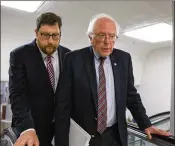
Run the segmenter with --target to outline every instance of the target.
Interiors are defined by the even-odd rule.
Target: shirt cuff
[[[35,129],[31,128],[29,129],[28,129],[24,131],[20,134],[20,136],[26,132],[29,131],[35,131]]]

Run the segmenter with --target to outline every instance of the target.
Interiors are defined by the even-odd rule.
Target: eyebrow
[[[112,34],[117,35],[114,33],[110,33],[100,32],[95,34]]]
[[[51,34],[49,35],[56,34],[61,34],[61,32],[56,33],[58,32],[54,33],[47,32],[37,31],[44,34]]]

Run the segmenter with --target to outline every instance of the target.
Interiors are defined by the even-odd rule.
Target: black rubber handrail
[[[165,121],[170,120],[170,112],[168,111],[166,112],[159,113],[157,114],[149,117],[149,118],[152,124],[155,125],[156,125]],[[155,118],[159,118],[160,116],[164,116],[167,115],[166,117],[162,118],[160,120],[156,119],[159,121],[151,121],[151,120]],[[130,123],[129,121],[127,122],[131,124],[138,125],[136,123],[131,121]]]
[[[147,136],[143,131],[139,130],[137,126],[132,124],[128,123],[128,133],[138,137],[144,140],[157,145],[160,146],[174,146],[175,144],[175,137],[173,136],[168,136],[170,137],[163,136],[152,134],[152,138],[150,141],[147,137]]]
[[[169,115],[170,115],[170,111],[166,111],[166,112],[159,113],[149,117],[150,120],[154,118],[156,118],[160,116]]]
[[[167,118],[164,118],[158,121],[154,122],[151,123],[154,125],[158,125],[164,122],[170,121],[170,117],[165,117]]]
[[[158,125],[164,122],[169,121],[170,121],[170,117],[167,117],[163,118],[157,121],[153,121],[151,122],[153,126],[154,125]],[[136,123],[132,122],[127,122],[133,125],[138,125]]]

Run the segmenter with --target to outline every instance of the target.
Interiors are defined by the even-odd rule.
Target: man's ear
[[[90,41],[92,41],[92,36],[90,35],[88,35]]]
[[[37,35],[38,31],[36,28],[35,30],[36,38],[38,34]]]

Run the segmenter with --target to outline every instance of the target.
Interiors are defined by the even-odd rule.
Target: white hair
[[[98,14],[92,17],[92,19],[90,21],[89,26],[86,33],[88,34],[86,35],[89,35],[93,33],[94,26],[97,20],[101,18],[107,18],[111,20],[115,23],[116,27],[116,34],[118,37],[119,33],[119,29],[120,29],[119,25],[115,19],[109,15],[104,13],[99,13],[101,14]]]

